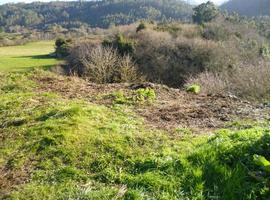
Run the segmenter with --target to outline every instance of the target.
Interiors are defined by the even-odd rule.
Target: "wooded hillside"
[[[44,3],[38,2],[27,4],[23,3],[15,4],[7,4],[0,6],[0,25],[4,30],[8,30],[15,26],[22,26],[28,28],[36,28],[43,29],[56,24],[61,25],[66,28],[74,27],[78,27],[84,24],[93,27],[100,27],[105,28],[113,25],[128,24],[142,19],[162,21],[179,20],[191,20],[192,8],[189,4],[182,1],[176,0],[110,0],[101,0],[103,1],[79,2],[56,2]]]

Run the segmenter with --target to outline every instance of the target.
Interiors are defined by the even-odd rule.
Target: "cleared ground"
[[[25,45],[19,46],[0,47],[0,71],[23,71],[31,69],[35,67],[37,67],[48,68],[60,62],[56,59],[50,56],[50,54],[54,52],[54,41],[41,41],[39,42],[29,43]]]

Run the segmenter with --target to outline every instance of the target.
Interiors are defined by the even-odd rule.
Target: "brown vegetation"
[[[196,132],[204,133],[208,131],[226,127],[229,123],[239,119],[244,120],[264,120],[269,118],[270,108],[266,105],[260,105],[242,100],[234,96],[223,94],[211,95],[201,94],[197,95],[183,91],[184,90],[170,88],[166,86],[157,84],[146,84],[136,87],[134,85],[125,83],[111,84],[101,84],[89,83],[89,82],[76,77],[52,76],[48,73],[47,77],[43,75],[41,76],[37,75],[32,78],[38,83],[37,90],[41,91],[54,92],[58,93],[62,96],[73,99],[78,98],[83,99],[98,104],[106,105],[110,107],[115,103],[111,95],[117,92],[121,91],[124,95],[128,96],[136,89],[145,85],[152,88],[156,94],[156,99],[152,104],[142,105],[138,105],[133,108],[135,112],[136,112],[146,120],[147,124],[157,128],[173,131],[177,128],[184,128],[188,127],[192,129]]]
[[[269,43],[265,37],[260,34],[255,24],[250,21],[246,21],[236,16],[220,15],[210,22],[202,25],[184,24],[174,22],[161,24],[149,23],[144,22],[143,30],[137,31],[140,24],[134,24],[126,26],[115,27],[107,31],[102,40],[85,42],[79,42],[72,50],[71,56],[67,60],[72,72],[84,77],[90,81],[98,83],[132,82],[140,80],[140,73],[150,82],[165,84],[171,87],[181,88],[186,84],[191,84],[196,83],[200,85],[204,93],[218,94],[225,93],[230,93],[251,100],[263,100],[269,98],[269,91],[268,87],[270,58],[269,54]]]
[[[270,63],[262,62],[257,65],[240,65],[236,68],[232,70],[228,71],[224,71],[218,74],[216,73],[206,72],[201,74],[197,77],[189,80],[188,83],[196,83],[202,86],[203,93],[214,94],[230,93],[249,100],[267,101],[270,97],[270,87],[269,83],[270,73]]]
[[[137,67],[129,55],[120,56],[115,49],[108,47],[103,47],[99,45],[91,43],[82,43],[72,49],[69,57],[68,58],[68,63],[71,67],[71,72],[79,75],[85,78],[90,81],[97,83],[102,83],[135,82],[142,79],[137,71]]]

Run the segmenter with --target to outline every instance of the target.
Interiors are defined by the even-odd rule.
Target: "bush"
[[[98,83],[110,83],[131,82],[135,82],[142,79],[137,71],[137,67],[129,55],[122,56],[115,50],[110,47],[102,47],[102,46],[89,43],[82,43],[72,49],[70,55],[67,60],[69,65],[72,72],[84,77],[90,81]]]
[[[104,40],[103,42],[103,46],[105,47],[109,47],[117,49],[120,54],[123,55],[132,54],[134,52],[135,46],[135,42],[133,40],[126,37],[122,34],[118,34],[111,40]]]
[[[268,45],[264,45],[260,48],[259,52],[260,50],[260,55],[265,58],[268,57],[269,57],[270,53]]]
[[[187,87],[195,83],[201,86],[201,91],[202,93],[215,94],[220,94],[225,93],[225,92],[227,89],[226,81],[219,77],[218,74],[211,72],[204,72],[200,74],[195,78],[191,78],[188,80],[187,81],[185,85]]]
[[[141,22],[143,23],[140,23],[136,29],[136,32],[138,32],[142,30],[146,29],[146,27],[145,23]]]
[[[201,74],[195,78],[191,78],[187,83],[195,83],[199,84],[203,88],[202,92],[207,93],[215,94],[220,93],[230,93],[242,98],[255,101],[268,101],[270,98],[270,87],[269,83],[270,75],[270,63],[261,61],[261,63],[257,63],[257,65],[248,65],[238,64],[234,69],[223,71],[219,73],[205,72]]]
[[[196,75],[206,70],[218,71],[231,65],[232,60],[228,54],[228,52],[225,52],[222,46],[214,42],[200,39],[199,38],[193,39],[181,37],[174,38],[168,32],[159,32],[151,30],[146,30],[138,34],[135,52],[134,53],[134,57],[138,64],[140,71],[152,82],[160,82],[175,87],[182,86],[186,79],[192,75]]]
[[[203,31],[202,35],[203,37],[204,38],[208,40],[223,41],[228,40],[231,34],[229,32],[224,26],[220,26],[219,24],[214,23],[212,24],[207,24]]]
[[[62,58],[68,56],[69,54],[69,47],[70,49],[71,40],[70,39],[58,38],[57,40],[56,38],[55,45],[55,53],[58,58]]]

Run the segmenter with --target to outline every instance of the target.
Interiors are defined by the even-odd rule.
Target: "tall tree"
[[[219,12],[217,7],[211,2],[209,1],[206,3],[201,4],[193,9],[194,10],[193,19],[194,22],[197,23],[202,24],[200,23],[208,22],[212,20],[217,16]]]

